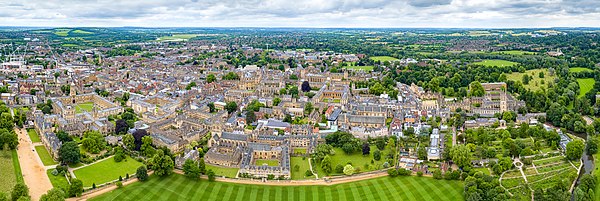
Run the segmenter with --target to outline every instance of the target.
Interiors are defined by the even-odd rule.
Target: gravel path
[[[15,128],[15,132],[18,134],[19,142],[17,152],[19,159],[21,169],[25,183],[29,188],[29,192],[32,200],[37,201],[44,194],[53,187],[46,173],[46,170],[41,160],[35,151],[34,146],[29,138],[25,129],[19,129]]]

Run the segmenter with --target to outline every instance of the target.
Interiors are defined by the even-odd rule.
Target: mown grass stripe
[[[388,180],[376,180],[375,182],[379,183],[377,184],[384,190],[382,190],[385,196],[386,200],[393,200],[392,197],[393,199],[392,193],[389,191],[394,188],[387,185],[389,184]]]
[[[367,180],[368,186],[368,188],[370,192],[370,194],[372,194],[374,199],[377,200],[382,200],[383,196],[384,198],[385,196],[383,192],[383,189],[379,188],[382,186],[377,185],[376,181],[372,180]]]
[[[240,187],[238,191],[236,192],[239,192],[238,195],[237,195],[235,200],[238,201],[243,201],[248,199],[244,197],[245,195],[246,188],[244,187]]]
[[[356,183],[350,183],[352,196],[352,200],[364,200],[359,197],[361,197],[359,191],[359,189]]]

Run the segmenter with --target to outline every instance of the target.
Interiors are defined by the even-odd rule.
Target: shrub
[[[122,188],[123,187],[123,183],[120,181],[116,182],[117,189],[118,188]]]
[[[418,173],[417,171],[417,176],[419,177],[423,176],[423,172],[419,171]]]
[[[391,168],[393,169],[388,169],[387,171],[389,176],[391,177],[395,177],[399,174],[398,173],[395,169]]]
[[[335,172],[338,173],[343,173],[344,167],[343,165],[339,164],[335,167]]]
[[[355,170],[355,168],[351,165],[349,164],[345,166],[343,172],[346,175],[350,175],[354,174]]]

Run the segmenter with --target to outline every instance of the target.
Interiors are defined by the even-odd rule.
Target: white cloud
[[[206,26],[217,27],[358,27],[537,27],[560,26],[600,26],[600,1],[594,0],[421,0],[417,1],[411,0],[42,0],[31,1],[23,0],[8,1],[10,2],[0,2],[0,25],[7,26],[146,26],[150,27],[159,26],[164,27],[183,26],[202,27]]]

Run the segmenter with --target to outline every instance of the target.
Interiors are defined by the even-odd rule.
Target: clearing
[[[578,96],[578,97],[582,97],[594,87],[595,82],[594,78],[581,78],[576,80],[580,88],[580,92]]]
[[[479,65],[480,65],[488,67],[506,67],[513,66],[519,63],[510,61],[503,60],[484,60],[479,62],[475,62],[472,64]]]
[[[514,72],[515,73],[506,74],[507,80],[511,80],[517,82],[522,82],[523,75],[527,74],[531,79],[527,85],[523,84],[526,89],[529,89],[535,91],[539,89],[543,86],[547,88],[548,83],[553,83],[556,77],[556,75],[550,75],[548,69],[531,69],[533,70],[528,70],[524,73]],[[543,72],[544,76],[543,79],[539,77],[540,72]]]

